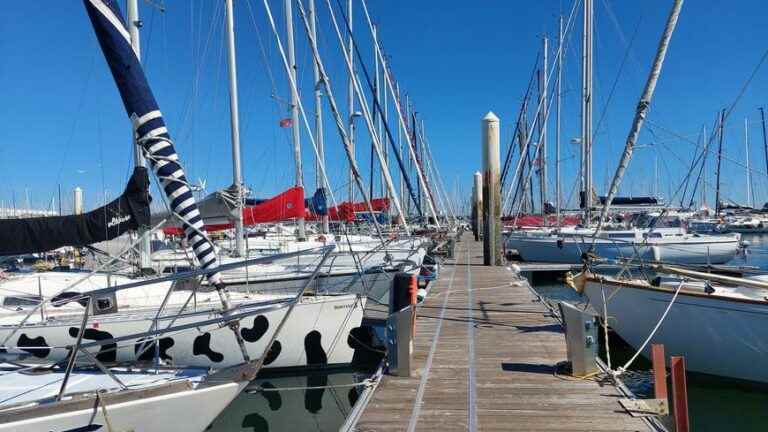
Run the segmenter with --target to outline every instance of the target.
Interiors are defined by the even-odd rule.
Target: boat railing
[[[295,296],[285,299],[276,299],[248,304],[248,309],[239,304],[228,310],[222,310],[220,315],[212,318],[179,324],[175,324],[175,319],[163,328],[158,328],[156,315],[148,331],[140,332],[83,343],[83,338],[91,312],[91,305],[99,294],[112,293],[125,289],[156,283],[154,280],[111,287],[95,290],[81,294],[86,304],[76,340],[73,345],[65,347],[69,352],[62,382],[56,400],[60,401],[66,391],[68,381],[80,355],[87,357],[91,363],[112,379],[123,389],[128,388],[100,361],[88,349],[113,345],[105,350],[117,350],[121,342],[145,339],[140,352],[136,354],[136,359],[151,347],[156,345],[157,338],[165,334],[214,325],[222,327],[229,326],[235,330],[241,319],[273,310],[288,308],[258,359],[252,362],[256,373],[261,368],[274,342],[290,317],[296,306],[319,274],[321,268],[335,247],[331,245],[319,248],[322,256],[314,271]],[[179,280],[183,277],[189,278],[221,271],[221,267],[216,269],[197,270],[162,278],[168,280]],[[225,265],[230,268],[253,264],[253,261],[264,262],[266,257]],[[243,351],[244,362],[251,363],[245,351]],[[20,347],[4,347],[7,350],[19,350]],[[159,357],[156,349],[155,362],[159,366]],[[21,324],[13,330],[19,330]],[[100,353],[106,352],[102,347]],[[295,255],[292,253],[282,256]]]

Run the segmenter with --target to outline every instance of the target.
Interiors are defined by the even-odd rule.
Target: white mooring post
[[[83,190],[79,187],[74,188],[74,204],[73,213],[78,215],[83,213],[84,206],[83,195]]]
[[[483,177],[482,199],[484,244],[483,248],[484,256],[484,266],[502,266],[500,218],[501,214],[500,179],[500,120],[493,112],[489,112],[482,120],[482,143]]]
[[[472,215],[472,224],[475,241],[480,241],[483,233],[483,209],[482,204],[483,190],[482,173],[476,171],[473,177]]]

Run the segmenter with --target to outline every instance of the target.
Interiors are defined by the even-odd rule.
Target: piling
[[[76,214],[82,214],[83,212],[83,191],[80,187],[76,187],[74,190],[74,204],[73,213]]]
[[[475,241],[480,241],[483,231],[483,226],[482,219],[483,221],[482,200],[482,174],[479,172],[475,172],[473,179],[472,213],[472,227]]]
[[[502,265],[500,218],[501,214],[500,179],[500,120],[493,112],[489,112],[482,120],[483,190],[482,196],[483,222],[483,244],[484,266],[498,266]]]

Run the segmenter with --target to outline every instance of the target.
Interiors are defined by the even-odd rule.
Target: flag
[[[292,119],[288,118],[286,118],[280,120],[279,125],[282,128],[288,128],[292,127],[293,124]]]

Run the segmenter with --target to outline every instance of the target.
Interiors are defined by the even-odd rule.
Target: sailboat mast
[[[548,39],[545,35],[542,39],[543,60],[541,71],[540,88],[541,98],[539,114],[539,144],[540,148],[539,153],[539,163],[540,193],[541,211],[543,218],[543,225],[548,227],[548,222],[546,212],[547,192],[547,149],[546,145],[547,119],[547,113],[548,87],[547,83],[548,79]]]
[[[715,198],[716,216],[719,216],[721,208],[720,197],[720,188],[721,166],[722,155],[723,139],[723,135],[725,115],[725,108],[721,112],[718,130],[719,136],[718,154],[716,174],[716,194]]]
[[[749,144],[748,127],[748,118],[744,118],[744,140],[745,144],[746,180],[747,202],[749,207],[754,207],[754,200],[752,194],[752,185]]]
[[[141,60],[140,27],[143,25],[139,18],[138,7],[138,0],[127,0],[127,24],[130,37],[131,47],[140,63]],[[139,252],[139,265],[142,270],[151,268],[151,255],[150,236],[145,235],[145,228],[139,227],[138,234],[141,238],[138,248]],[[131,129],[134,166],[139,167],[145,167],[146,163],[140,147],[136,141],[136,133],[132,125]]]
[[[765,108],[761,107],[759,109],[761,116],[762,131],[763,137],[764,150],[766,166],[767,173],[768,171],[768,135],[766,132],[766,125],[764,109]]]
[[[298,86],[291,86],[291,125],[295,164],[295,186],[303,189],[303,180],[300,137],[298,105]],[[284,0],[284,4],[286,25],[286,46],[288,59],[292,81],[289,77],[289,82],[297,82],[297,67],[295,59],[292,4],[292,0]],[[297,240],[302,241],[306,240],[305,227],[305,221],[303,217],[297,219]]]
[[[352,158],[355,158],[355,126],[354,122],[355,116],[355,112],[354,81],[353,76],[355,72],[354,57],[353,52],[354,46],[354,42],[352,33],[353,29],[353,0],[348,0],[347,7],[347,14],[349,23],[348,46],[348,55],[351,57],[352,67],[348,77],[348,116],[348,124],[350,145]],[[354,174],[350,167],[349,178],[349,202],[354,204],[354,190],[353,186],[354,180]]]
[[[225,0],[229,79],[231,135],[232,149],[233,177],[233,186],[236,196],[236,207],[233,212],[234,219],[236,247],[235,252],[236,256],[245,256],[246,252],[245,248],[243,219],[242,215],[243,205],[243,184],[241,168],[240,142],[239,131],[239,115],[237,85],[236,56],[235,48],[234,29],[233,7],[232,0]]]
[[[317,63],[313,61],[315,110],[315,128],[314,132],[318,155],[316,163],[316,189],[324,188],[324,183],[321,174],[321,167],[325,166],[324,142],[323,135],[322,108],[322,79]],[[308,12],[310,20],[310,31],[313,40],[317,41],[316,21],[317,23],[315,0],[309,0],[308,8]],[[321,218],[321,232],[325,234],[329,233],[329,218],[327,212]]]
[[[707,129],[705,125],[703,128],[704,150],[704,154],[702,163],[703,165],[703,172],[702,191],[701,206],[707,206],[707,185],[708,179],[706,163],[708,158],[709,144],[709,139],[707,133]]]
[[[562,87],[561,85],[562,75],[563,36],[563,16],[560,14],[558,25],[558,54],[557,65],[556,102],[556,144],[555,159],[556,193],[556,212],[557,226],[559,227],[561,223],[561,190],[560,167],[561,122],[561,95]]]
[[[581,138],[582,158],[582,200],[585,222],[589,223],[592,204],[592,93],[593,88],[592,81],[592,71],[593,65],[592,52],[593,42],[592,37],[593,25],[592,21],[593,13],[593,5],[592,0],[584,0],[583,15],[583,28],[582,49],[583,53],[582,62],[582,134]]]

